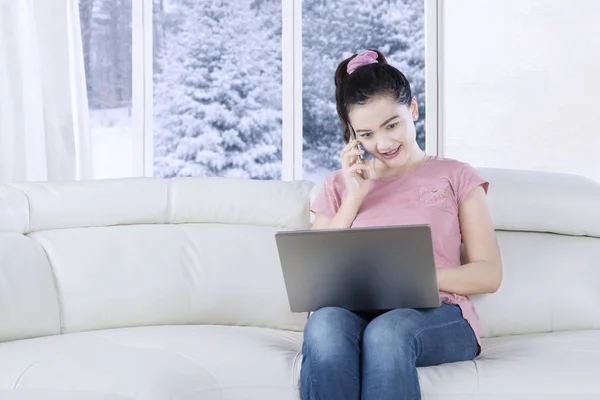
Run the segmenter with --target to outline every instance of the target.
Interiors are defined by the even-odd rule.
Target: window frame
[[[282,0],[282,166],[282,181],[303,180],[302,63],[302,0]],[[132,1],[132,67],[134,72],[132,80],[132,142],[133,176],[153,177],[153,150],[153,25],[152,0]],[[441,155],[439,99],[440,77],[440,15],[439,8],[442,0],[423,0],[425,4],[425,83],[427,119],[426,124],[426,153],[433,155]]]

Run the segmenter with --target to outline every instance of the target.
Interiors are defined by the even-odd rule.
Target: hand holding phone
[[[353,128],[350,124],[348,124],[351,134],[351,138],[356,141],[357,145],[357,149],[362,152],[358,155],[358,158],[356,162],[360,164],[365,164],[365,156],[366,150],[365,152],[364,148],[358,140],[356,136],[356,134]],[[367,170],[360,170],[359,173],[364,179],[369,179],[369,175]]]
[[[351,199],[361,201],[365,198],[370,191],[372,186],[372,179],[369,179],[369,175],[368,171],[372,171],[372,166],[370,160],[365,157],[365,151],[361,144],[355,139],[356,135],[351,130],[351,141],[342,149],[341,154],[342,172],[346,189],[345,199]]]

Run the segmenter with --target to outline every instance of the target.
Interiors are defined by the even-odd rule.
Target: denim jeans
[[[459,306],[443,303],[440,307],[429,309],[397,309],[378,314],[358,313],[335,307],[326,307],[318,310],[311,315],[304,330],[303,355],[300,380],[300,391],[302,400],[335,399],[352,400],[356,399],[371,400],[412,400],[421,398],[420,389],[416,367],[436,365],[473,359],[477,355],[478,345],[474,332],[464,318]]]

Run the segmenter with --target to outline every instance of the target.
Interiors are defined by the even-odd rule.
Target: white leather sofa
[[[318,188],[309,182],[251,181],[215,178],[211,179],[132,179],[66,183],[26,183],[0,186],[0,399],[88,400],[297,399],[302,331],[307,315],[290,313],[273,235],[277,230],[309,228],[309,201]],[[504,262],[504,282],[498,293],[474,298],[484,326],[483,353],[474,361],[418,369],[424,399],[600,399],[600,186],[587,179],[568,175],[484,169],[480,170],[491,182],[489,198]]]

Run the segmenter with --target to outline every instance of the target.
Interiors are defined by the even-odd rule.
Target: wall
[[[476,166],[497,167],[575,173],[600,181],[600,30],[600,0],[514,0],[492,1],[470,0],[440,0],[440,32],[440,154],[446,157],[462,159]]]

